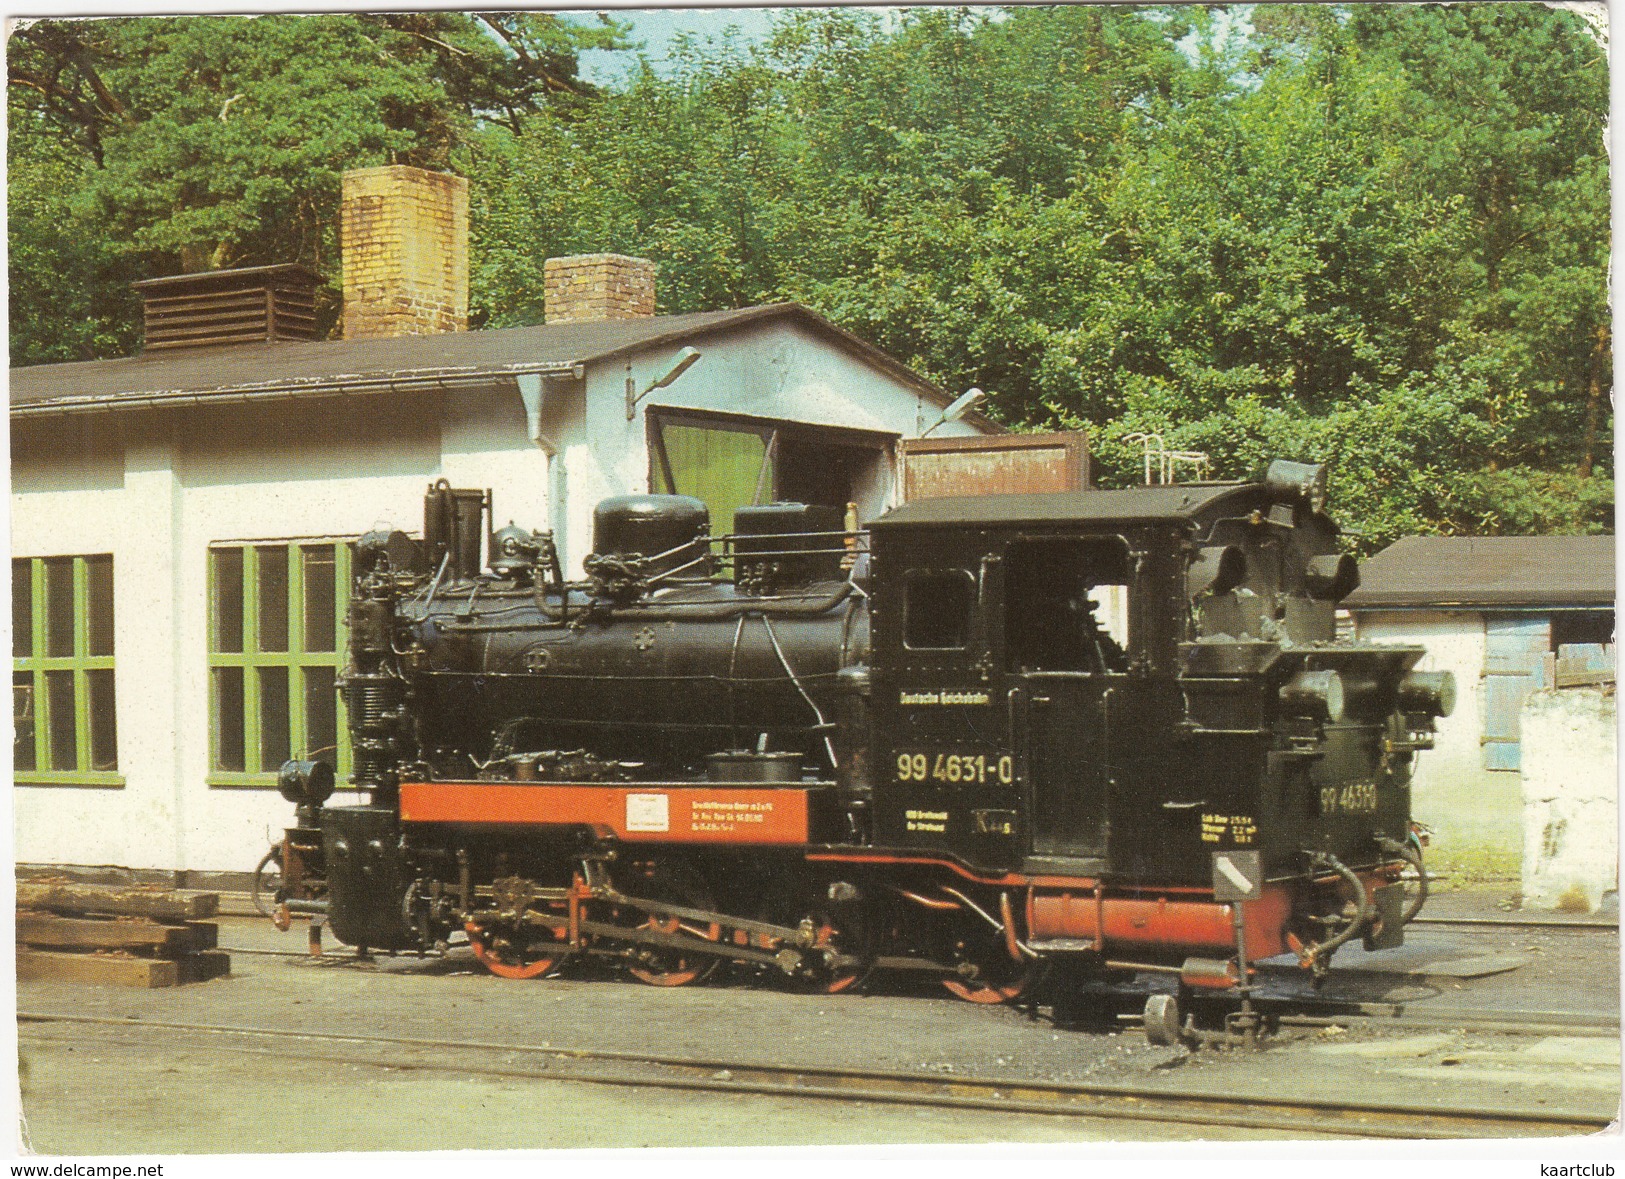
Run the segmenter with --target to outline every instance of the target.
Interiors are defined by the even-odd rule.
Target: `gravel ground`
[[[20,1011],[520,1044],[587,1047],[742,1061],[879,1068],[938,1075],[1103,1081],[1163,1088],[1519,1108],[1617,1109],[1620,1087],[1618,1043],[1604,1038],[1500,1036],[1460,1031],[1354,1027],[1306,1031],[1260,1052],[1189,1052],[1148,1045],[1137,1030],[1114,1030],[1110,1020],[1066,1028],[1011,1008],[964,1005],[927,986],[889,984],[872,993],[831,997],[789,993],[739,981],[678,989],[651,988],[595,972],[520,983],[488,976],[464,950],[444,960],[386,959],[366,967],[339,950],[319,960],[238,953],[229,978],[181,988],[138,992],[45,982],[18,986]],[[151,1042],[127,1028],[25,1024],[20,1027],[24,1114],[32,1150],[53,1154],[602,1146],[1144,1141],[1281,1135],[1176,1130],[1163,1125],[843,1106],[598,1086],[250,1055],[184,1036]],[[1409,1008],[1618,1012],[1619,942],[1615,933],[1416,928],[1404,949],[1340,955],[1327,994],[1404,1000]],[[222,920],[223,946],[302,948],[303,931],[279,935],[261,920]],[[1524,961],[1517,969],[1477,979],[1428,973],[1471,959],[1510,954]],[[1285,971],[1282,986],[1303,987],[1303,980]]]

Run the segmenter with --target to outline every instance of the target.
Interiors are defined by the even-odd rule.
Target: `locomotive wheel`
[[[983,930],[975,930],[968,937],[963,932],[955,943],[948,961],[973,963],[978,969],[973,977],[949,977],[942,980],[949,993],[965,1001],[982,1004],[996,1004],[1014,1001],[1022,996],[1034,975],[1032,964],[1013,960],[1006,949],[1002,936],[990,936]]]
[[[632,976],[649,985],[671,987],[686,985],[709,977],[721,964],[721,958],[708,954],[686,954],[679,949],[661,946],[641,946],[628,968]],[[658,864],[646,870],[637,881],[633,894],[646,901],[666,901],[693,909],[711,910],[716,906],[709,892],[695,874],[672,865]],[[646,929],[669,935],[685,934],[712,942],[721,941],[721,926],[716,923],[705,925],[655,911],[647,914],[635,928]]]
[[[995,1004],[1015,1001],[1025,991],[1028,979],[1025,971],[1020,971],[1014,980],[994,985],[978,981],[955,978],[943,979],[943,985],[950,993],[963,1000],[981,1004]]]
[[[476,959],[492,973],[500,977],[511,979],[527,979],[545,975],[559,963],[562,955],[557,953],[536,955],[533,951],[534,945],[519,949],[502,939],[493,937],[492,933],[474,922],[468,922],[465,927]]]
[[[819,994],[839,994],[853,989],[866,980],[872,970],[873,946],[863,921],[856,914],[838,926],[826,915],[820,914],[813,917],[817,925],[814,944],[815,948],[828,948],[860,960],[857,964],[835,971],[821,969],[813,974],[799,974],[792,977],[792,984],[796,989]]]

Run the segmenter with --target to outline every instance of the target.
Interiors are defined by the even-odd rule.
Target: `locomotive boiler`
[[[588,957],[613,961],[654,985],[690,983],[729,962],[824,991],[845,990],[873,969],[917,972],[978,1003],[1067,993],[1105,976],[1176,975],[1180,994],[1239,994],[1249,1036],[1251,962],[1288,953],[1318,976],[1348,939],[1395,946],[1426,895],[1420,845],[1410,822],[1410,767],[1455,694],[1449,674],[1415,671],[1423,649],[1338,639],[1335,606],[1359,581],[1325,508],[1322,468],[1279,461],[1261,481],[915,501],[856,531],[840,508],[778,503],[739,510],[731,536],[711,537],[705,504],[682,496],[628,495],[599,504],[584,580],[566,582],[550,536],[510,525],[494,532],[489,492],[431,486],[421,538],[381,530],[357,542],[344,696],[361,805],[329,806],[334,774],[319,762],[288,762],[280,782],[298,817],[279,846],[281,918],[308,912],[361,950],[444,950],[459,933],[495,974],[536,977]],[[1145,1013],[1153,1036],[1185,1035],[1175,996],[1154,995]]]

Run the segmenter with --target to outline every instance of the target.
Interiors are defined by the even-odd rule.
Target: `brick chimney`
[[[544,266],[544,316],[547,324],[557,324],[651,317],[655,312],[655,264],[649,260],[616,254],[592,254],[547,259]]]
[[[343,280],[343,336],[347,339],[412,335],[466,330],[468,297],[468,185],[465,178],[398,165],[348,171],[342,177],[341,234]]]

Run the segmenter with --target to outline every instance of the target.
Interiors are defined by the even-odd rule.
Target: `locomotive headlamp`
[[[1306,563],[1305,578],[1305,588],[1313,599],[1338,602],[1359,586],[1358,564],[1353,557],[1346,554],[1327,554],[1310,558]]]
[[[333,768],[327,763],[320,761],[290,760],[283,763],[279,771],[277,782],[278,791],[285,800],[300,806],[320,807],[334,792],[335,780]]]
[[[1453,711],[1456,699],[1455,679],[1453,673],[1446,671],[1422,672],[1414,671],[1401,678],[1398,689],[1398,710],[1407,714],[1417,714],[1440,718],[1449,716]]]
[[[1217,595],[1226,593],[1240,585],[1246,579],[1247,563],[1244,551],[1238,545],[1205,546],[1198,551],[1187,573],[1187,595],[1193,599],[1205,591]]]
[[[1344,691],[1341,677],[1334,670],[1301,671],[1280,690],[1279,697],[1284,712],[1289,715],[1309,718],[1328,723],[1338,723],[1344,717]]]
[[[1327,472],[1325,464],[1302,463],[1285,460],[1275,460],[1268,467],[1265,478],[1268,490],[1273,494],[1283,496],[1301,496],[1307,499],[1312,512],[1320,512],[1325,504],[1327,482]]]

